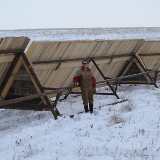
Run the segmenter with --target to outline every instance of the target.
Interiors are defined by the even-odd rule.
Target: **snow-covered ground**
[[[77,114],[83,110],[81,96],[77,95],[69,95],[67,99],[57,103],[57,107],[60,112],[64,114],[64,117],[59,117],[56,121],[50,111],[43,111],[40,112],[34,111],[8,110],[0,109],[0,154],[1,160],[68,160],[74,159],[75,160],[156,160],[160,160],[160,81],[157,81],[158,88],[152,85],[122,85],[118,87],[117,93],[120,98],[119,100],[114,96],[110,96],[94,95],[94,114],[86,113]],[[102,29],[65,29],[31,30],[0,31],[0,37],[11,36],[28,36],[32,41],[37,40],[59,40],[94,39],[131,39],[135,38],[149,40],[160,40],[160,28],[148,28]],[[97,92],[108,92],[110,88],[106,87],[97,89]],[[70,115],[74,115],[73,119],[68,116]]]
[[[118,94],[121,99],[117,100],[115,96],[106,96],[94,95],[94,110],[95,114],[85,113],[78,114],[78,112],[83,111],[83,107],[81,97],[76,95],[71,95],[65,100],[58,103],[57,107],[61,113],[65,114],[65,118],[60,117],[55,121],[51,112],[45,111],[41,112],[33,111],[7,110],[0,110],[0,135],[1,133],[0,140],[1,148],[0,150],[1,160],[25,160],[23,159],[31,160],[35,159],[40,160],[98,160],[96,159],[105,160],[160,160],[160,89],[156,88],[152,85],[121,85],[118,89]],[[107,86],[97,90],[97,92],[104,92],[109,90]],[[128,99],[127,101],[119,103],[113,103],[118,102]],[[160,88],[160,81],[156,83]],[[70,115],[74,115],[73,119],[68,116]]]
[[[160,27],[157,27],[153,28],[90,28],[62,29],[44,29],[24,30],[10,30],[6,31],[4,30],[0,30],[0,37],[17,36],[26,36],[30,38],[32,40],[30,41],[55,40],[81,40],[85,39],[86,40],[105,39],[107,40],[108,39],[136,39],[155,40],[160,40]]]

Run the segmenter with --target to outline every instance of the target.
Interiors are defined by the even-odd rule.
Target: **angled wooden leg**
[[[24,54],[26,53],[22,53],[23,58],[25,63],[27,64],[25,65],[27,70],[29,70],[27,71],[31,73],[29,74],[32,74],[33,80],[32,78],[34,85],[35,83],[36,88],[38,92],[44,93],[45,91],[40,81],[33,68],[33,66],[26,55]],[[53,106],[48,96],[44,96],[44,98],[50,109],[55,119],[57,119],[57,112],[59,115],[59,111],[57,109],[53,108]]]
[[[149,78],[153,85],[155,85],[156,88],[158,88],[158,87],[155,82],[152,78],[148,72],[147,74],[148,78]],[[136,59],[144,71],[147,72],[147,70],[146,69],[137,57],[136,55],[135,57]]]
[[[120,72],[117,77],[120,77],[126,74],[130,67],[131,67],[132,63],[131,63],[134,58],[134,56],[133,56],[129,59],[131,60],[128,60]],[[120,84],[121,80],[117,80],[119,81],[116,83]]]
[[[104,79],[105,81],[107,79],[102,72],[98,66],[93,59],[91,60],[101,75]],[[115,95],[118,100],[119,98],[119,97],[116,92],[110,84],[109,82],[106,82],[107,84],[110,88],[114,95]]]
[[[57,116],[60,116],[60,114],[57,108],[56,109],[57,103],[62,93],[61,91],[61,93],[57,93],[56,98],[56,99],[53,104],[52,107],[54,110],[55,113],[56,111]]]
[[[72,86],[65,95],[64,99],[68,99],[67,98],[71,92],[73,88]]]

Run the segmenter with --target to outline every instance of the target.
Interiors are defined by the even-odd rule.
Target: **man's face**
[[[84,68],[88,67],[88,65],[87,61],[83,61],[82,64]]]

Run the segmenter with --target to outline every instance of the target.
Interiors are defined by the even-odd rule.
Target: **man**
[[[88,66],[88,60],[83,60],[82,63],[82,67],[78,70],[73,79],[74,84],[76,87],[77,83],[79,85],[81,89],[82,97],[83,102],[85,111],[86,112],[90,111],[90,113],[93,113],[93,92],[95,92],[96,88],[96,80],[91,70]],[[88,102],[89,104],[89,111],[88,108]]]

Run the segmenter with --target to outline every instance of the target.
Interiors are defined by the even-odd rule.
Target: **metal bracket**
[[[61,65],[61,63],[60,61],[55,69],[55,71],[58,70]]]

